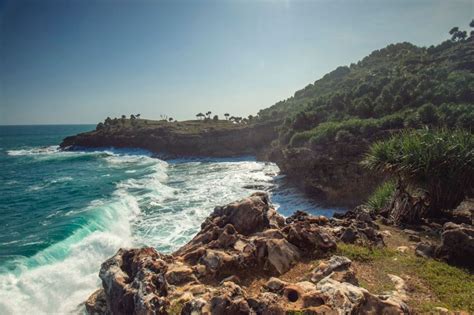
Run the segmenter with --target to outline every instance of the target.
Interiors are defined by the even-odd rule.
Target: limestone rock
[[[300,254],[298,248],[293,245],[284,239],[272,239],[266,242],[266,249],[268,254],[267,258],[268,266],[272,269],[281,274],[289,270],[292,265],[300,258]]]
[[[342,256],[332,256],[328,262],[321,262],[317,268],[313,270],[311,278],[312,283],[313,281],[315,284],[335,271],[347,270],[351,264],[351,260],[346,257]]]
[[[85,303],[85,307],[88,314],[91,315],[98,315],[107,314],[108,312],[107,307],[107,303],[105,293],[103,289],[98,289],[89,297]]]
[[[326,257],[336,248],[336,239],[348,228],[354,229],[357,242],[376,244],[381,237],[376,225],[366,216],[362,215],[336,220],[299,212],[285,220],[275,211],[266,193],[256,193],[247,198],[223,207],[217,207],[201,226],[201,231],[189,242],[171,255],[162,255],[152,248],[122,249],[102,264],[99,275],[102,280],[102,288],[91,295],[84,305],[90,314],[164,314],[180,312],[184,314],[283,314],[294,311],[321,314],[343,314],[347,312],[392,313],[403,309],[401,295],[397,295],[400,290],[382,298],[371,294],[359,287],[349,259],[339,256]],[[312,282],[306,281],[291,283],[272,278],[266,283],[262,291],[255,292],[244,286],[255,277],[268,277],[285,273],[295,264],[306,258],[316,258],[323,259],[313,273]]]
[[[108,310],[114,314],[125,314],[144,313],[152,311],[158,314],[166,313],[166,309],[169,303],[166,298],[168,285],[163,274],[167,271],[167,263],[164,261],[165,257],[152,248],[143,248],[141,249],[121,249],[111,258],[102,264],[99,276],[101,278],[107,303]]]

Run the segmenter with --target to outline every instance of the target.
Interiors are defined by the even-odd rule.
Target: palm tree
[[[229,119],[230,114],[229,113],[225,113],[224,116],[225,116],[228,121]]]
[[[168,122],[172,122],[174,120],[171,116],[168,120],[170,121]]]
[[[142,114],[137,113],[139,114],[136,114],[136,118],[139,119],[141,115]]]
[[[201,119],[206,116],[204,114],[200,112],[201,113],[199,113],[195,116],[199,119]]]
[[[205,114],[209,117],[206,117],[210,119],[210,116],[212,113],[213,112],[209,111]]]

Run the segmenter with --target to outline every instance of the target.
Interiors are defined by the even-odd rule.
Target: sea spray
[[[163,161],[142,150],[102,149],[68,152],[58,150],[49,136],[42,140],[40,131],[30,146],[18,145],[11,139],[6,143],[1,143],[0,164],[2,171],[0,179],[0,219],[6,223],[0,233],[0,314],[49,313],[76,313],[81,310],[81,303],[101,284],[98,275],[101,263],[111,256],[121,247],[152,246],[163,252],[170,253],[191,239],[198,230],[202,222],[216,207],[247,196],[257,190],[266,190],[285,216],[296,210],[305,210],[319,214],[331,215],[333,210],[319,207],[285,182],[276,165],[257,161],[250,157],[226,159],[180,159]],[[30,187],[42,187],[36,191]]]

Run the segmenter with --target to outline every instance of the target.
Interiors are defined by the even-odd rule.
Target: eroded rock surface
[[[103,263],[99,275],[102,281],[102,289],[94,292],[86,302],[87,311],[93,314],[284,314],[289,311],[306,311],[321,314],[371,313],[397,314],[409,312],[403,300],[405,295],[395,293],[388,296],[376,296],[359,287],[349,259],[341,256],[331,256],[336,247],[336,240],[345,228],[354,226],[356,230],[356,239],[371,240],[364,232],[367,228],[375,229],[368,217],[357,217],[352,219],[330,220],[321,216],[312,216],[302,212],[297,212],[286,220],[276,212],[266,193],[255,193],[249,197],[222,207],[217,207],[201,226],[201,231],[187,244],[171,255],[160,254],[154,248],[121,249],[112,257]],[[313,272],[313,276],[307,281],[289,283],[274,277],[284,274],[300,261],[321,258],[320,264]],[[262,278],[270,279],[260,291],[256,292],[248,286],[253,280]]]
[[[441,244],[435,249],[435,256],[448,262],[449,263],[466,267],[474,271],[474,226],[467,224],[457,224],[450,222],[444,224],[441,239]]]

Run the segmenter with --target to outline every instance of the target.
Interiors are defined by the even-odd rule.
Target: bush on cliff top
[[[474,185],[474,136],[470,131],[458,130],[454,131],[444,130],[423,130],[419,131],[405,131],[393,136],[387,140],[374,143],[365,157],[363,164],[370,169],[397,177],[416,188],[422,188],[427,192],[430,199],[430,210],[434,212],[445,209],[451,209],[457,206],[467,194],[471,193]]]

